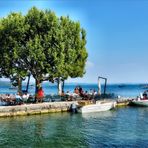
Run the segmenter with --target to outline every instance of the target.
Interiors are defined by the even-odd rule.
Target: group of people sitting
[[[41,86],[37,91],[37,93],[33,96],[26,92],[22,93],[22,94],[18,92],[18,93],[14,95],[15,94],[10,94],[0,95],[0,101],[3,102],[7,103],[9,105],[15,105],[27,103],[31,102],[34,103],[43,102],[43,100],[45,97],[44,92]],[[70,93],[70,91],[65,92],[67,93],[62,92],[61,97],[63,97],[63,100],[71,101],[79,99],[86,100],[90,100],[94,99],[94,98],[97,94],[96,90],[95,89],[91,89],[88,91],[84,91],[82,87],[80,86],[76,86],[73,92],[74,93]]]
[[[7,103],[9,105],[16,105],[20,104],[27,103],[27,102],[29,98],[30,97],[31,97],[28,93],[24,93],[21,95],[18,91],[18,93],[14,95],[15,94],[10,94],[0,95],[0,101],[3,102]]]
[[[94,90],[92,89],[88,90],[90,91],[85,91],[82,89],[83,88],[79,86],[74,89],[74,93],[78,94],[78,95],[84,99],[92,99],[89,97],[95,96],[97,93],[95,89]]]
[[[93,99],[96,94],[97,96],[97,93],[95,89],[91,89],[88,91],[84,91],[82,87],[81,86],[77,86],[77,88],[76,86],[73,93],[70,93],[70,91],[65,92],[67,93],[62,92],[62,95],[63,97],[66,96],[68,101],[70,101],[78,99],[78,98],[84,100],[89,100]]]
[[[3,102],[4,102],[8,105],[18,105],[31,102],[43,102],[44,95],[44,91],[43,91],[42,87],[40,87],[37,92],[35,96],[35,97],[26,92],[22,93],[22,94],[18,92],[14,95],[15,94],[6,94],[0,95],[0,101]]]

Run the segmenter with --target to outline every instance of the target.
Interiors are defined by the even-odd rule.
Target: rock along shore
[[[8,117],[15,116],[30,115],[41,114],[45,113],[62,112],[66,112],[70,110],[70,107],[73,102],[74,102],[76,101],[71,101],[69,102],[53,102],[33,104],[27,104],[12,106],[0,106],[0,117]]]

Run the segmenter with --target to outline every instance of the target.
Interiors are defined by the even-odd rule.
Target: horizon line
[[[106,84],[118,84],[122,85],[127,84],[148,84],[147,82],[110,82]],[[65,84],[99,84],[96,82],[65,82]],[[10,80],[0,80],[0,82],[10,82],[11,84]],[[42,82],[45,83],[50,83],[52,82],[46,81]],[[26,81],[25,81],[22,83],[26,83]],[[32,80],[31,83],[34,83]],[[104,83],[105,82],[101,83],[104,84]],[[55,83],[54,83],[52,84],[57,84]]]

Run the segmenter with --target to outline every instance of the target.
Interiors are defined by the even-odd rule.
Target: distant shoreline
[[[136,83],[132,82],[123,82],[125,83],[120,82],[118,83],[107,83],[107,85],[144,85],[148,84],[148,83],[144,82],[146,83],[142,82],[140,83],[134,82]],[[94,82],[90,83],[78,82],[65,82],[66,85],[95,85],[99,83],[95,82],[97,83]],[[12,84],[11,83],[10,81],[6,81],[0,80],[0,83]],[[49,84],[56,85],[56,83],[51,83],[46,81],[42,83],[44,84],[48,83]],[[35,85],[35,83],[34,82],[30,82],[30,85]],[[23,82],[23,84],[26,84],[28,82]],[[102,83],[103,84],[104,84],[103,80]]]

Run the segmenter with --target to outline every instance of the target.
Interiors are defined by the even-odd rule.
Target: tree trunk
[[[21,95],[22,93],[22,78],[19,77],[18,80],[18,91]]]
[[[61,95],[62,93],[62,82],[60,76],[57,80],[58,86],[58,95]]]
[[[30,80],[31,73],[30,75],[29,73],[28,78],[26,89],[27,94],[28,92]]]
[[[64,92],[65,81],[63,79],[62,84],[62,91]]]
[[[41,85],[40,81],[36,79],[35,82],[35,87],[36,85],[35,89],[35,93],[37,93],[39,88],[41,87]]]
[[[35,79],[35,103],[37,100],[37,95],[38,91],[41,86],[41,84],[39,80]]]

